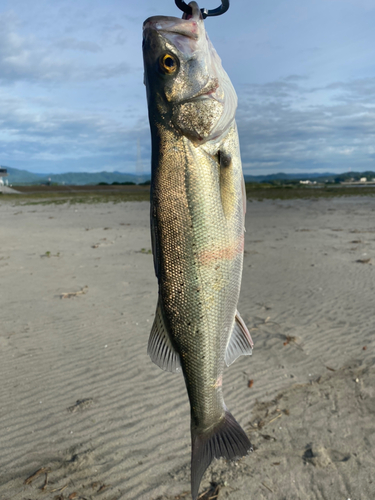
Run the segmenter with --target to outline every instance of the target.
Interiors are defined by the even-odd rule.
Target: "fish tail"
[[[193,500],[197,499],[199,489],[202,477],[213,459],[223,457],[227,459],[234,460],[246,455],[253,450],[252,446],[245,432],[229,411],[225,411],[223,419],[212,429],[205,433],[198,430],[192,429],[192,447],[191,470],[191,491]]]

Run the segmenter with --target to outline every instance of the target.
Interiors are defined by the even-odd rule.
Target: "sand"
[[[20,192],[8,186],[0,184],[0,194],[20,194]]]
[[[149,208],[146,202],[61,205],[48,204],[22,205],[0,199],[0,500],[70,499],[103,500],[165,500],[190,499],[190,453],[189,408],[182,375],[162,372],[147,356],[146,347],[157,298],[157,288],[150,251]],[[239,311],[251,330],[255,346],[253,357],[241,357],[224,374],[224,393],[227,405],[250,436],[255,452],[234,464],[216,460],[204,477],[201,487],[203,498],[239,500],[284,499],[371,500],[375,499],[375,198],[346,197],[332,199],[252,202],[248,204],[244,272]]]

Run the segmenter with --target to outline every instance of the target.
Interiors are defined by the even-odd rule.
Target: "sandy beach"
[[[189,407],[182,375],[163,372],[150,361],[146,351],[157,300],[157,287],[150,247],[148,202],[80,204],[26,204],[6,201],[0,198],[0,500],[177,500],[190,499],[190,422]],[[237,463],[215,462],[206,473],[201,485],[202,499],[259,500],[374,500],[375,492],[375,197],[344,197],[327,199],[249,201],[247,209],[244,268],[239,310],[250,330],[255,344],[253,356],[239,358],[224,374],[223,388],[226,404],[249,435],[255,451]]]

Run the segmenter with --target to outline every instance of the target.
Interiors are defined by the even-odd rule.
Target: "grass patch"
[[[0,204],[10,202],[15,205],[57,205],[68,204],[72,205],[79,204],[118,203],[134,201],[149,201],[150,197],[149,186],[113,186],[14,186],[21,194],[0,194]],[[264,183],[246,183],[246,192],[248,200],[256,200],[277,199],[281,200],[329,198],[347,196],[375,196],[375,187],[358,186],[344,187],[340,185],[332,186],[313,187],[294,185],[277,186]]]
[[[60,257],[60,252],[57,252],[57,254],[53,254],[49,251],[46,251],[45,254],[41,255],[41,258],[46,257],[48,258],[53,257]]]
[[[254,200],[261,201],[265,199],[278,199],[282,200],[301,199],[309,199],[328,198],[348,196],[375,196],[375,187],[352,187],[332,186],[312,187],[302,186],[275,186],[267,184],[263,184],[248,183],[246,186],[246,192],[248,200]]]
[[[0,197],[0,204],[7,202],[11,202],[16,205],[57,205],[68,204],[72,205],[81,204],[118,203],[132,201],[149,201],[149,188],[139,190],[125,190],[107,191],[102,190],[96,191],[93,189],[89,191],[56,192],[52,191],[38,192],[23,192],[20,194],[5,194]]]

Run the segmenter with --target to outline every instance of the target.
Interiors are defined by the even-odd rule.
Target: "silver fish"
[[[250,334],[237,310],[243,264],[244,220],[246,201],[237,130],[234,118],[237,105],[237,96],[216,52],[206,34],[202,17],[198,5],[191,1],[192,15],[180,18],[157,16],[147,19],[143,26],[143,48],[145,75],[152,142],[151,231],[155,271],[159,287],[158,304],[147,350],[153,362],[166,371],[183,372],[191,408],[191,436],[192,440],[191,477],[192,498],[196,500],[202,476],[213,459],[221,457],[232,459],[246,455],[252,449],[248,437],[225,406],[222,391],[223,370],[240,356],[251,354],[253,345]]]

